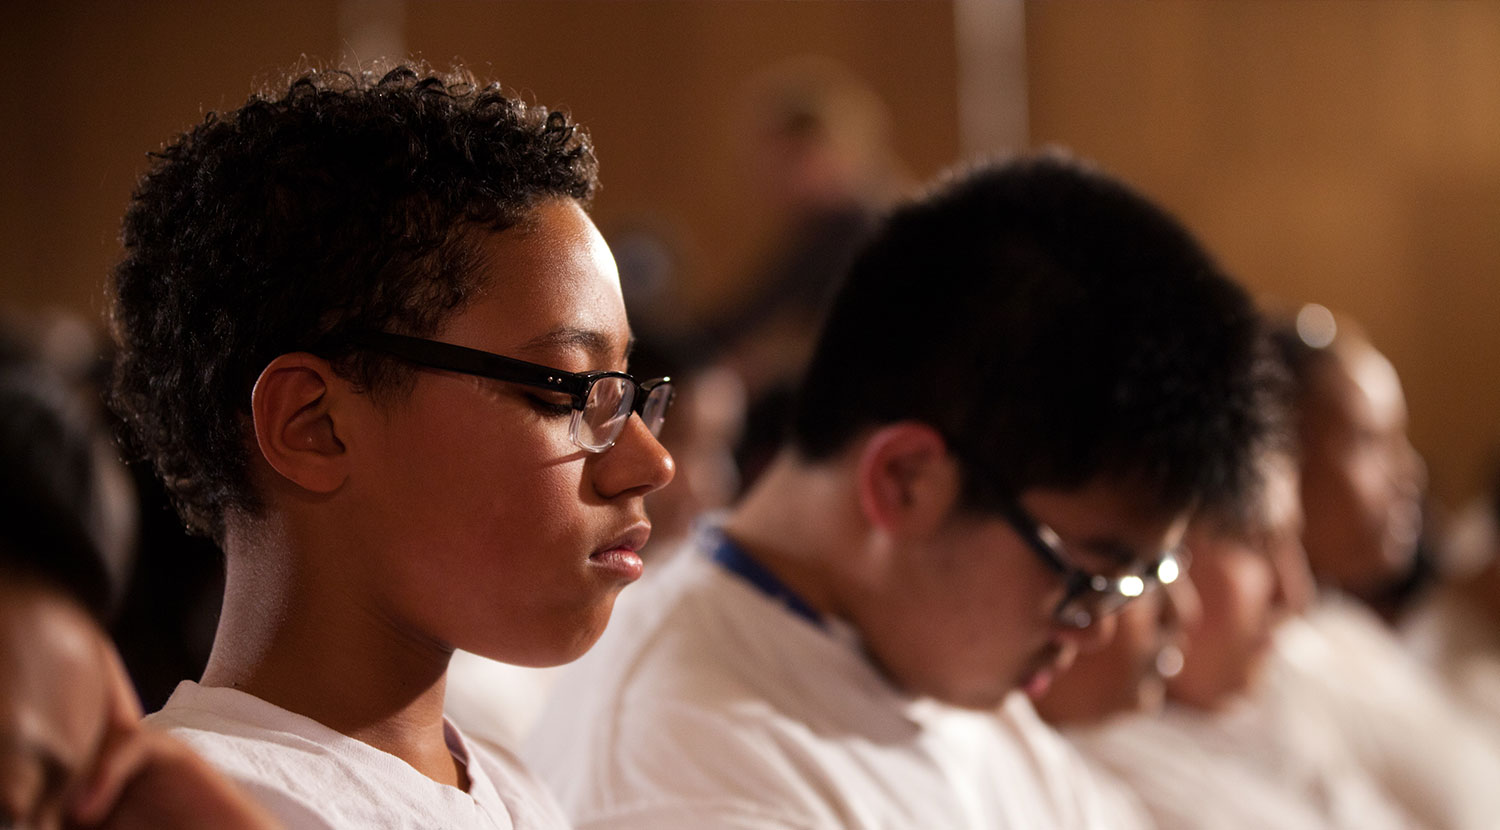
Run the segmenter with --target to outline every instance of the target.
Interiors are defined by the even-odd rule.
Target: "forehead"
[[[1023,493],[1022,501],[1037,519],[1061,535],[1070,552],[1087,554],[1122,564],[1154,560],[1163,549],[1176,544],[1184,534],[1189,514],[1188,508],[1164,505],[1152,489],[1129,479],[1098,478],[1081,487],[1069,490],[1034,488]]]
[[[621,358],[631,338],[615,263],[606,243],[584,211],[572,200],[554,200],[539,205],[522,223],[500,232],[487,234],[479,240],[482,286],[471,303],[453,317],[444,328],[442,338],[466,346],[533,358],[570,351],[603,352],[597,358]]]
[[[1333,357],[1318,368],[1312,401],[1316,411],[1339,423],[1374,429],[1399,428],[1405,423],[1406,404],[1399,378],[1392,364],[1379,352],[1363,344],[1353,344],[1333,353]]]

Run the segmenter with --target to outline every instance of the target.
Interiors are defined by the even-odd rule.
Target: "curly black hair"
[[[1234,500],[1252,480],[1256,448],[1272,428],[1262,396],[1269,357],[1259,317],[1250,299],[1175,219],[1121,183],[1086,165],[1052,152],[957,173],[926,196],[895,209],[858,255],[837,295],[799,391],[791,439],[804,458],[819,459],[837,452],[864,427],[911,418],[939,428],[965,467],[968,506],[982,510],[1032,487],[1075,488],[1101,477],[1136,478],[1167,506]]]
[[[123,222],[124,259],[114,271],[111,317],[119,349],[109,401],[123,421],[127,446],[153,461],[189,529],[221,539],[227,510],[254,512],[262,507],[249,482],[247,431],[252,384],[277,355],[304,350],[332,358],[337,371],[374,392],[397,393],[409,380],[409,371],[351,349],[347,340],[356,331],[378,329],[430,336],[480,288],[478,234],[512,227],[544,200],[566,197],[587,204],[597,187],[597,165],[589,138],[567,115],[509,97],[497,84],[482,85],[462,69],[441,75],[418,63],[383,73],[313,69],[225,114],[212,113],[157,154],[134,194]]]

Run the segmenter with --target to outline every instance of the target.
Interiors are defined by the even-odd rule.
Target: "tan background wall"
[[[1412,401],[1414,438],[1432,465],[1437,494],[1451,502],[1477,489],[1483,456],[1500,442],[1500,288],[1500,4],[1363,2],[1045,2],[1025,6],[1032,142],[1068,144],[1121,174],[1177,211],[1248,284],[1283,306],[1314,299],[1359,317],[1402,372]],[[631,221],[671,229],[680,247],[689,308],[703,310],[732,302],[768,228],[765,208],[753,197],[738,152],[737,93],[750,75],[781,57],[820,51],[848,64],[883,96],[895,116],[895,146],[913,174],[925,178],[955,160],[958,144],[953,9],[944,2],[407,2],[345,2],[392,17],[407,48],[441,65],[457,57],[541,102],[569,107],[596,135],[605,185],[595,213],[605,230]],[[0,39],[0,305],[61,306],[96,316],[124,202],[149,150],[211,109],[235,106],[261,80],[300,57],[336,60],[350,42],[335,1],[220,3],[144,1],[29,4],[8,11]]]
[[[1143,187],[1181,215],[1232,270],[1270,302],[1286,307],[1314,300],[1357,317],[1401,372],[1411,404],[1413,440],[1429,459],[1436,493],[1450,502],[1477,489],[1487,454],[1500,444],[1500,29],[1500,3],[1211,3],[1039,3],[1027,7],[1032,141],[1066,143]]]

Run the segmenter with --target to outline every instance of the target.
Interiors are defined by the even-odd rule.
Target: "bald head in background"
[[[1316,347],[1317,339],[1287,331],[1283,337],[1298,384],[1303,503],[1305,512],[1304,542],[1312,568],[1319,581],[1368,601],[1378,600],[1412,575],[1422,528],[1421,500],[1426,481],[1425,466],[1407,436],[1408,412],[1401,384],[1393,365],[1351,324],[1344,322],[1326,345]]]

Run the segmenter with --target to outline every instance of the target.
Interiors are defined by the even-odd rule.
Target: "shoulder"
[[[526,744],[524,756],[554,790],[572,819],[584,826],[612,826],[630,816],[625,826],[673,826],[668,814],[685,816],[677,826],[781,827],[816,826],[818,821],[791,818],[818,815],[815,778],[821,766],[808,760],[820,745],[804,722],[807,708],[778,682],[760,652],[768,647],[746,629],[779,624],[776,607],[761,608],[761,600],[703,559],[686,552],[683,559],[671,562],[654,584],[644,586],[591,653],[562,673],[551,700]],[[784,638],[773,638],[778,652],[788,644]],[[709,811],[721,818],[704,824]],[[770,814],[775,822],[755,824]]]
[[[817,742],[801,723],[782,714],[766,701],[746,694],[735,699],[716,694],[712,701],[628,695],[626,704],[600,716],[586,731],[575,731],[570,739],[558,740],[544,732],[534,733],[528,756],[536,759],[539,771],[553,787],[571,817],[582,826],[701,827],[792,827],[817,825],[811,817],[821,813],[819,793],[831,795],[819,780],[824,775]]]
[[[314,743],[292,734],[280,735],[265,733],[212,712],[174,711],[170,707],[145,719],[148,726],[166,733],[185,744],[287,827],[314,830],[332,829],[339,824],[328,811],[327,794],[338,790],[344,775],[326,762],[324,750]]]
[[[402,828],[504,826],[498,814],[511,808],[496,804],[497,798],[480,799],[427,778],[401,759],[306,718],[239,691],[182,684],[162,711],[150,716],[146,722],[187,744],[291,828],[373,827]],[[566,827],[561,821],[516,821],[517,830]],[[540,808],[527,816],[547,816]]]
[[[1090,827],[1135,828],[1150,826],[1144,807],[1123,783],[1082,753],[1075,743],[1044,722],[1024,694],[1014,691],[1002,704],[996,718],[1002,729],[991,751],[997,755],[1012,753],[1019,759],[1019,768],[1005,778],[1010,790],[1027,789],[1044,802],[1037,807],[1050,815],[1059,827]],[[1025,786],[1029,777],[1032,786]]]
[[[186,744],[216,767],[232,777],[243,779],[265,778],[273,770],[319,766],[318,759],[330,753],[330,737],[335,736],[345,742],[350,740],[315,722],[233,689],[209,688],[185,681],[179,685],[162,710],[146,717],[144,722],[150,727],[167,733]]]

